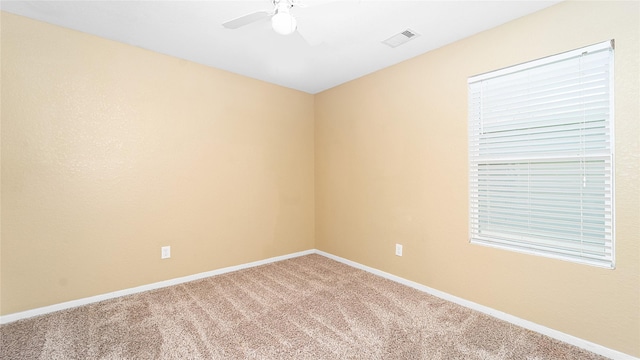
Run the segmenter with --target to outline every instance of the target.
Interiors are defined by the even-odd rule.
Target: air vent
[[[403,44],[416,37],[420,35],[413,30],[407,29],[400,33],[393,36],[381,42],[393,48]]]

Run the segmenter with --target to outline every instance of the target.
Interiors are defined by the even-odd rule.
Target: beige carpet
[[[448,359],[605,359],[599,356],[429,295],[318,255],[309,255],[171,287],[128,296],[7,324],[0,327],[0,359]]]

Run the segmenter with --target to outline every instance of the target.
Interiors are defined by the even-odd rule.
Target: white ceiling
[[[0,4],[2,10],[121,42],[291,88],[314,94],[421,54],[560,2],[539,0],[501,1],[399,1],[352,0],[348,1],[294,0],[309,7],[294,7],[290,12],[297,18],[299,32],[285,36],[276,34],[266,19],[234,30],[223,28],[222,23],[252,12],[273,9],[272,0],[230,1],[3,1]],[[421,35],[395,49],[380,42],[409,28]]]

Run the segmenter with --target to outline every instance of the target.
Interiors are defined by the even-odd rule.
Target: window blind
[[[470,241],[474,243],[611,268],[614,264],[613,73],[613,40],[584,48],[468,78],[469,104],[469,131]]]

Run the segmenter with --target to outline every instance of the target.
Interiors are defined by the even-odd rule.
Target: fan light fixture
[[[289,9],[291,8],[291,4],[287,1],[281,0],[277,5],[275,13],[271,19],[273,30],[277,33],[283,35],[288,35],[292,33],[296,30],[297,26],[297,22],[295,18],[290,14]]]

